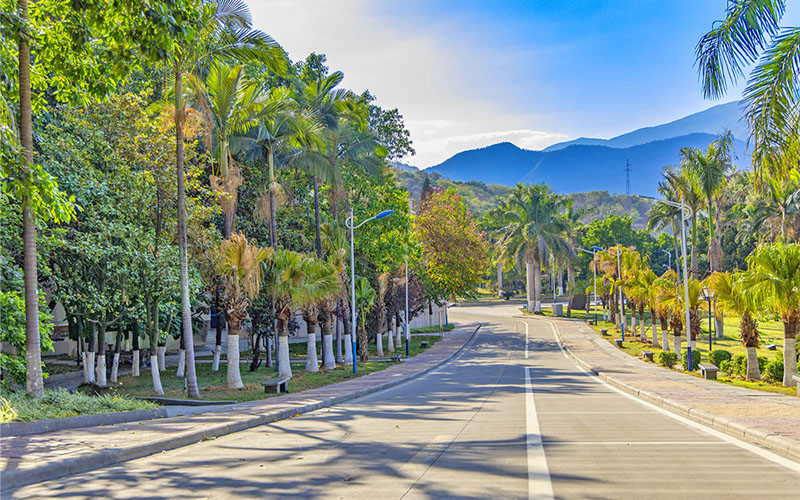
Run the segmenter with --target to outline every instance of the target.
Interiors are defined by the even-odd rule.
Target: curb
[[[613,377],[597,370],[579,358],[566,344],[556,323],[548,319],[553,326],[559,343],[566,353],[580,366],[609,384],[627,393],[679,415],[690,419],[716,430],[751,443],[768,449],[784,457],[800,462],[800,441],[789,439],[753,426],[748,426],[728,417],[718,416],[701,409],[658,396],[647,391],[642,391],[631,385],[617,380]]]
[[[68,475],[76,474],[186,446],[205,440],[212,439],[258,426],[282,420],[301,414],[342,403],[405,383],[435,370],[456,358],[474,339],[482,324],[478,323],[474,330],[464,342],[444,359],[424,369],[402,378],[396,378],[377,385],[341,395],[330,397],[314,403],[294,407],[219,424],[202,429],[194,430],[178,435],[169,436],[162,440],[122,449],[106,449],[82,456],[64,459],[60,461],[47,463],[35,468],[20,470],[3,470],[0,474],[3,494],[13,489],[54,479]]]

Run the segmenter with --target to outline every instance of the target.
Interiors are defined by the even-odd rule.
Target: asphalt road
[[[392,389],[341,405],[161,454],[18,490],[13,498],[127,498],[131,499],[226,498],[363,498],[367,499],[566,498],[618,499],[800,498],[800,476],[797,465],[766,452],[755,453],[750,446],[666,413],[611,388],[577,368],[555,342],[551,325],[546,321],[511,317],[519,314],[514,307],[494,306],[452,309],[450,315],[454,321],[482,321],[484,325],[473,343],[458,359],[428,375]]]

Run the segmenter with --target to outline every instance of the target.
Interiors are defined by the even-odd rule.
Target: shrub
[[[783,361],[781,357],[776,357],[774,360],[767,362],[765,366],[764,373],[765,378],[775,382],[781,382],[783,379],[784,369],[784,365]]]
[[[731,366],[729,374],[734,376],[743,377],[746,375],[747,359],[745,354],[735,354],[735,356],[730,360]]]
[[[63,389],[56,390],[46,390],[44,398],[33,398],[21,391],[2,391],[0,395],[1,417],[6,421],[30,421],[40,419],[60,418],[113,412],[154,409],[159,406],[148,401],[138,400],[116,395],[90,396],[80,393],[73,393]]]
[[[709,354],[709,358],[710,362],[721,368],[721,365],[723,361],[731,360],[732,356],[731,352],[724,350],[721,349],[717,350],[712,350]]]
[[[677,353],[669,351],[660,351],[657,360],[659,365],[665,367],[672,368],[673,365],[677,363],[678,359]]]
[[[766,370],[766,366],[769,362],[769,359],[765,356],[758,356],[758,363],[760,372],[764,372],[765,368]],[[746,371],[746,362],[745,364],[745,373]],[[782,375],[781,378],[782,380]]]
[[[731,361],[729,360],[724,360],[719,364],[720,371],[729,375],[731,374]]]
[[[692,349],[692,370],[697,370],[701,361],[701,356],[702,356],[701,352],[697,349]],[[684,370],[688,370],[688,361],[687,356],[683,356],[682,362],[682,366]]]

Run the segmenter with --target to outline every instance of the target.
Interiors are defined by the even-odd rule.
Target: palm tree
[[[792,376],[797,374],[796,339],[800,322],[800,254],[800,244],[773,243],[759,246],[747,259],[748,269],[744,278],[745,289],[752,293],[781,317],[784,329],[784,369],[783,386],[795,386]]]
[[[673,289],[679,285],[680,280],[676,272],[672,269],[668,270],[654,281],[653,286],[654,301],[656,305],[655,311],[659,321],[662,334],[662,349],[666,351],[670,351],[670,346],[668,336],[672,311],[668,304],[663,300],[663,296],[671,289]],[[676,352],[680,354],[679,344]],[[680,343],[680,337],[678,337],[676,342]],[[677,333],[680,334],[680,329]]]
[[[206,0],[210,8],[203,10],[204,18],[197,24],[202,27],[201,32],[195,34],[194,43],[176,50],[170,57],[174,78],[173,84],[176,155],[177,195],[177,226],[180,268],[182,320],[183,328],[182,334],[185,339],[186,377],[189,397],[194,398],[200,397],[196,378],[189,287],[186,227],[186,200],[184,162],[184,147],[185,105],[183,82],[184,71],[191,72],[221,58],[235,58],[242,62],[258,60],[263,62],[274,71],[281,72],[286,68],[286,57],[279,45],[268,35],[252,28],[252,18],[246,4],[239,0]]]
[[[670,322],[673,327],[673,334],[680,336],[680,328],[684,327],[682,316],[685,312],[687,298],[684,292],[684,288],[680,283],[676,283],[674,287],[665,287],[659,296],[659,300],[663,300],[666,306],[671,309],[671,315]],[[700,332],[701,323],[700,310],[704,302],[702,295],[703,282],[690,278],[688,284],[688,304],[690,316],[690,331],[687,337],[690,347],[694,348],[696,339]],[[679,339],[676,348],[676,352],[680,352]]]
[[[649,267],[645,266],[638,270],[633,281],[633,287],[630,294],[637,297],[637,302],[639,306],[639,315],[642,341],[646,341],[646,331],[643,314],[645,308],[649,309],[652,331],[652,343],[655,348],[659,346],[656,324],[656,311],[658,307],[658,299],[657,288],[655,284],[658,277]]]
[[[744,69],[759,60],[750,74],[744,96],[745,113],[751,132],[751,141],[754,146],[753,161],[757,180],[762,180],[771,175],[784,175],[787,171],[786,159],[798,145],[800,118],[797,112],[799,99],[797,66],[800,55],[800,27],[781,28],[780,22],[785,12],[785,0],[740,0],[728,3],[725,20],[714,24],[712,30],[702,37],[696,48],[697,61],[704,97],[716,99],[725,95],[729,86],[744,77]]]
[[[227,383],[229,388],[235,389],[244,388],[239,369],[239,335],[241,331],[243,322],[248,319],[247,311],[252,300],[258,295],[262,281],[262,262],[271,256],[273,250],[256,247],[248,242],[245,236],[239,233],[234,233],[230,239],[222,241],[215,255],[216,268],[223,281],[223,300],[228,327],[227,376]]]
[[[303,260],[301,268],[304,276],[302,284],[297,291],[303,296],[295,302],[302,304],[302,313],[307,325],[307,347],[306,372],[319,372],[316,350],[316,329],[323,305],[339,294],[341,290],[341,281],[336,267],[328,262],[314,257],[308,257]]]
[[[366,329],[366,312],[376,303],[376,293],[369,283],[367,277],[360,277],[356,279],[355,292],[355,298],[359,319],[359,329],[357,335],[358,340],[357,353],[360,362],[363,363],[367,362],[369,358],[368,351],[368,339]]]
[[[729,312],[740,316],[740,337],[747,353],[747,380],[761,380],[756,349],[758,348],[759,340],[758,324],[753,315],[757,313],[756,296],[746,288],[745,275],[742,271],[735,274],[728,272],[716,272],[709,276],[709,285],[713,290],[719,307]]]
[[[497,228],[493,233],[497,238],[501,260],[512,256],[517,261],[526,263],[527,307],[529,311],[541,313],[541,266],[548,252],[558,251],[568,245],[565,235],[566,224],[561,214],[564,203],[562,198],[550,192],[545,184],[529,185],[517,184],[499,206],[489,214],[493,226]]]
[[[294,312],[293,301],[301,298],[299,290],[303,284],[304,276],[302,267],[303,263],[303,255],[289,250],[277,250],[269,263],[268,281],[270,290],[274,297],[278,336],[278,376],[284,378],[292,376],[289,353],[288,336],[288,323]]]

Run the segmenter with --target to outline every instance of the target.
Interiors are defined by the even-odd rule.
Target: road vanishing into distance
[[[14,498],[237,499],[252,498],[413,499],[522,498],[663,499],[800,498],[800,477],[797,466],[768,452],[755,453],[753,447],[668,413],[616,390],[578,368],[554,340],[554,326],[545,319],[523,318],[514,306],[499,305],[451,309],[450,318],[461,324],[482,322],[479,334],[457,359],[416,380],[351,402],[164,453],[24,488],[13,493]]]

